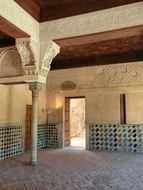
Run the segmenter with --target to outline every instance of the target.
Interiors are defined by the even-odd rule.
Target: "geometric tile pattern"
[[[109,125],[91,124],[90,127],[90,146],[91,150],[99,150],[114,151],[118,151],[137,152],[143,152],[143,125],[138,125],[140,124],[134,125]]]
[[[57,148],[59,147],[58,138],[58,126],[55,124],[42,124],[38,125],[38,137],[37,141],[38,139],[37,147],[40,148]]]
[[[13,124],[15,125],[1,126],[0,129],[0,159],[1,159],[11,156],[19,154],[23,152],[23,126],[21,125],[17,125]]]

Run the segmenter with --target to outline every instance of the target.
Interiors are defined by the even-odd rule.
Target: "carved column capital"
[[[47,51],[44,56],[42,60],[42,65],[40,71],[40,75],[43,77],[47,77],[49,71],[51,66],[51,63],[53,59],[60,51],[60,46],[59,46],[54,42],[49,42],[47,45]]]
[[[28,65],[33,65],[34,63],[34,58],[33,53],[30,46],[30,40],[29,38],[27,39],[17,39],[16,42],[16,46],[21,58],[22,62],[22,64],[23,66]]]
[[[29,86],[29,90],[33,91],[32,92],[32,96],[36,98],[37,97],[38,99],[39,92],[42,90],[43,84],[38,82],[32,82],[34,83],[30,83]]]

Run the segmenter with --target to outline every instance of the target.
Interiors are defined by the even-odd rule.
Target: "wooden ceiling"
[[[118,63],[132,62],[137,61],[142,61],[143,59],[143,26],[135,26],[137,27],[132,27],[118,30],[101,33],[97,34],[93,34],[85,36],[74,37],[72,38],[55,40],[56,43],[60,45],[61,49],[60,55],[59,53],[54,60],[53,60],[51,69],[53,70],[55,69],[72,68],[77,67],[88,66]]]
[[[77,0],[13,0],[17,3],[39,22],[49,21],[52,20],[68,17],[77,15],[91,12],[101,10],[115,7],[128,4],[143,1],[141,0],[81,0],[83,1]]]
[[[0,48],[10,46],[15,45],[15,39],[18,38],[26,38],[30,37],[27,33],[23,32],[23,31],[13,24],[11,23],[7,20],[1,16],[0,17]]]
[[[51,67],[52,70],[57,69],[62,69],[87,66],[92,66],[108,64],[124,63],[138,61],[143,61],[143,25],[111,31],[70,38],[62,39],[58,39],[54,41],[61,47],[61,51],[52,62]],[[14,0],[22,7],[37,20],[40,22],[52,20],[71,16],[90,12],[109,8],[118,6],[141,1],[142,0],[81,0],[83,1],[75,0]],[[26,34],[19,30],[14,26],[12,26],[0,16],[0,47],[10,45],[14,43],[14,38],[24,37],[28,37]],[[3,34],[6,33],[7,35]]]

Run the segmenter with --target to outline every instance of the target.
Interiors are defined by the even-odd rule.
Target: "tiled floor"
[[[127,153],[93,152],[87,151],[81,148],[75,148],[71,147],[66,149],[52,150],[42,149],[38,151],[39,164],[36,167],[28,165],[29,154],[13,157],[0,161],[0,190],[143,190],[143,154]]]

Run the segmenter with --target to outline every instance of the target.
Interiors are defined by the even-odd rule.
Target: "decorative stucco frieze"
[[[23,66],[24,74],[27,75],[37,75],[38,73],[37,66],[35,65],[25,65],[27,66]]]
[[[76,83],[76,88],[77,90],[82,89],[93,89],[119,87],[143,86],[143,62],[141,61],[142,62],[126,63],[124,64],[108,65],[92,67],[79,68],[67,69],[51,71],[48,76],[47,81],[47,90],[50,92],[57,92],[61,91],[61,85],[67,81],[72,81],[75,85]]]
[[[50,69],[51,65],[51,63],[53,59],[60,51],[60,47],[54,42],[49,42],[47,46],[47,49],[45,54],[42,59],[42,65],[40,69],[40,73],[39,74],[44,77],[47,77],[47,75]]]

